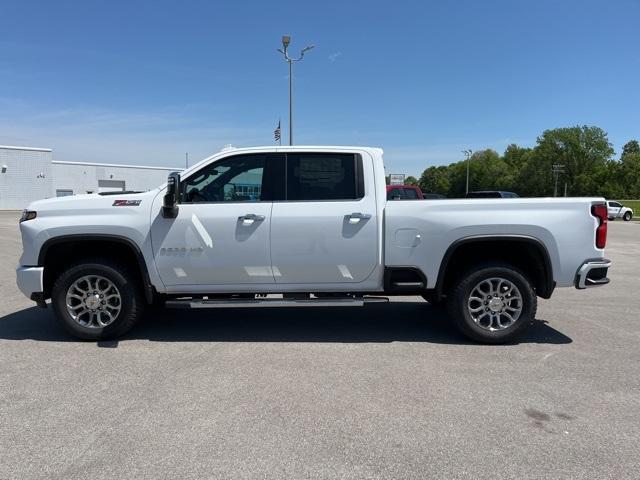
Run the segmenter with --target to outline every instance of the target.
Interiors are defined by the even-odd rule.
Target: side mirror
[[[180,175],[178,172],[173,172],[168,175],[166,192],[163,199],[162,214],[164,218],[176,218],[178,211],[178,207],[177,205],[179,197]]]

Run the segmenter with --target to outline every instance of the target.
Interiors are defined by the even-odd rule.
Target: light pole
[[[284,35],[282,38],[282,42],[283,48],[277,50],[283,54],[285,60],[289,66],[289,145],[293,145],[293,106],[292,83],[292,64],[301,60],[306,52],[314,48],[314,45],[310,45],[302,49],[298,58],[291,58],[288,54],[288,48],[291,41],[290,35]]]
[[[468,149],[461,152],[465,155],[466,155],[467,159],[466,164],[467,162],[466,177],[466,194],[470,193],[469,192],[469,171],[470,157],[473,153],[471,149]]]

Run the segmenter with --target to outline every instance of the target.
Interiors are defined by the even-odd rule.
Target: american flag
[[[281,143],[281,126],[280,119],[277,126],[277,127],[274,131],[274,135],[275,141]]]

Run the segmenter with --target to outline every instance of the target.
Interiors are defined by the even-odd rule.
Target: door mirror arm
[[[177,216],[179,208],[178,203],[180,192],[180,174],[177,172],[173,172],[169,174],[167,181],[167,188],[163,199],[162,214],[163,218],[174,218]]]

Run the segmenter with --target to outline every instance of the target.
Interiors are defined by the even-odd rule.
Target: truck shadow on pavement
[[[123,337],[122,341],[137,339],[162,342],[313,342],[358,343],[420,342],[443,344],[474,345],[460,334],[450,323],[444,310],[420,301],[416,302],[396,302],[389,304],[370,305],[360,308],[316,308],[222,309],[202,311],[176,310],[151,310],[134,330]],[[0,317],[0,339],[63,342],[77,341],[59,326],[51,311],[33,307]],[[537,319],[516,343],[563,344],[571,343],[572,339],[549,325],[546,321]]]

